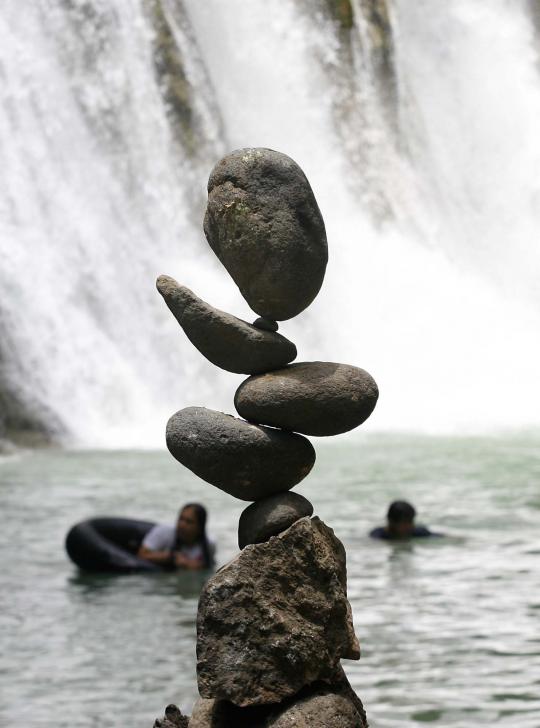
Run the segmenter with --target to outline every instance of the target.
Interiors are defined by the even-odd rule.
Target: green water
[[[344,663],[352,683],[364,701],[372,728],[401,728],[431,724],[464,728],[499,724],[512,728],[540,728],[540,438],[532,435],[512,438],[464,439],[371,437],[338,445],[316,441],[318,460],[313,473],[298,489],[314,503],[316,513],[332,526],[347,548],[349,594],[363,654],[359,663]],[[0,599],[0,725],[55,728],[110,727],[149,728],[168,702],[175,702],[188,712],[197,695],[195,673],[195,615],[201,575],[170,574],[118,577],[80,575],[63,552],[63,538],[72,522],[94,515],[118,515],[170,521],[183,500],[201,500],[210,508],[210,531],[218,542],[220,563],[236,553],[236,524],[243,505],[192,476],[163,452],[71,452],[45,451],[0,458],[0,484],[2,560]],[[434,543],[394,546],[369,540],[365,532],[380,520],[390,499],[403,496],[415,502],[423,521],[451,535]]]

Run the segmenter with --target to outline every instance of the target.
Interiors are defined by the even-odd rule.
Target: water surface
[[[317,442],[318,459],[313,473],[297,490],[313,501],[316,513],[332,526],[347,548],[349,594],[363,653],[360,663],[345,663],[351,682],[365,703],[372,728],[413,727],[427,723],[464,728],[502,723],[508,728],[539,728],[540,722],[540,438],[534,436],[479,438],[368,437],[340,444]],[[203,576],[196,574],[166,574],[117,577],[81,575],[64,554],[63,539],[72,522],[94,515],[117,515],[171,521],[178,506],[188,500],[202,500],[210,509],[210,531],[218,540],[220,563],[236,553],[236,525],[243,504],[191,476],[164,452],[77,452],[45,451],[17,454],[0,459],[1,538],[3,561],[0,595],[0,725],[20,724],[27,728],[150,727],[167,703],[175,702],[188,712],[196,698],[195,659],[195,620],[197,600]],[[399,546],[369,541],[365,533],[381,520],[390,499],[406,497],[417,505],[422,520],[450,535],[447,539]]]

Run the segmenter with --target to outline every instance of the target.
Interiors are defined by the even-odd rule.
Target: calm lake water
[[[402,728],[432,723],[445,728],[502,725],[506,728],[540,728],[540,436],[503,438],[419,438],[369,437],[340,444],[315,441],[319,458],[311,476],[297,490],[313,501],[316,513],[332,526],[347,548],[349,594],[364,655],[359,663],[344,663],[352,683],[365,704],[372,728]],[[3,563],[0,594],[0,725],[65,728],[109,727],[149,728],[170,701],[189,711],[197,695],[195,672],[195,615],[202,577],[196,574],[169,574],[117,577],[81,575],[65,556],[62,542],[71,523],[98,514],[173,521],[177,507],[187,500],[200,500],[210,508],[209,531],[217,538],[220,564],[236,553],[236,525],[243,505],[191,475],[163,452],[77,452],[43,451],[0,457],[1,538]],[[366,532],[381,521],[389,501],[397,497],[409,498],[418,508],[421,520],[450,535],[435,542],[397,546],[368,540]]]

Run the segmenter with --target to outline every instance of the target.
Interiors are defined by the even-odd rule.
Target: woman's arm
[[[179,552],[174,554],[174,564],[177,568],[181,568],[189,570],[199,570],[203,568],[204,564],[201,558],[190,558],[186,556]]]
[[[141,545],[137,553],[138,557],[147,561],[160,565],[168,563],[171,563],[171,551],[159,551],[153,550]]]

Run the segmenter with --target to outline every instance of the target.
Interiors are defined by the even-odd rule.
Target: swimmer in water
[[[390,506],[387,513],[387,525],[383,527],[377,527],[370,532],[369,537],[386,540],[407,540],[411,538],[440,537],[443,535],[431,531],[426,527],[422,525],[415,525],[414,521],[416,514],[415,508],[409,503],[405,501],[394,501]]]
[[[157,565],[179,569],[196,570],[208,568],[214,564],[215,544],[206,534],[207,511],[203,506],[197,503],[188,503],[182,507],[179,513],[176,524],[157,524],[146,535],[140,547],[137,556]]]

